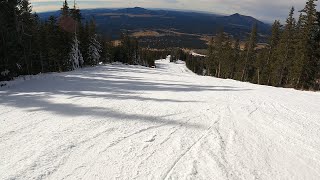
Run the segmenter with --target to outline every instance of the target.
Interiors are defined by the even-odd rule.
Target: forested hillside
[[[194,12],[184,11],[166,10],[146,9],[138,7],[133,8],[113,9],[86,9],[82,10],[83,17],[86,19],[90,19],[91,17],[95,17],[100,32],[115,37],[123,30],[128,30],[132,31],[144,29],[152,30],[167,29],[165,30],[173,29],[181,33],[196,34],[210,34],[217,30],[220,27],[224,27],[225,31],[233,35],[244,37],[250,31],[252,24],[257,23],[260,34],[269,34],[270,30],[270,25],[260,21],[252,17],[241,15],[237,13],[232,15],[221,15],[203,12]],[[40,14],[40,18],[47,19],[51,15],[57,14],[60,12],[45,12]]]
[[[156,48],[158,49],[179,47],[180,48],[189,48],[202,49],[207,48],[208,36],[212,36],[218,32],[219,28],[223,27],[225,32],[235,37],[239,37],[243,41],[250,31],[253,24],[258,23],[259,41],[266,42],[267,38],[266,37],[270,34],[271,24],[262,22],[253,17],[249,16],[241,15],[237,13],[232,15],[219,15],[208,12],[196,12],[172,10],[168,10],[146,9],[138,7],[132,8],[109,9],[107,8],[95,9],[81,9],[83,20],[90,20],[93,16],[98,27],[97,29],[99,33],[105,35],[111,39],[116,40],[120,38],[122,33],[129,32],[129,35],[135,36],[139,41],[141,47],[148,48]],[[41,19],[48,19],[52,15],[59,15],[59,11],[55,11],[51,12],[43,12],[39,14]],[[136,34],[142,34],[142,36],[136,36]]]
[[[66,1],[64,2],[58,17],[50,16],[46,21],[41,21],[37,14],[32,14],[31,3],[27,0],[15,0],[9,1],[1,0],[0,9],[0,77],[0,81],[8,80],[20,75],[28,75],[49,72],[57,72],[68,71],[87,66],[92,66],[96,65],[100,62],[107,62],[118,61],[130,64],[138,64],[146,66],[154,66],[154,59],[162,53],[158,51],[144,50],[140,48],[136,39],[132,38],[125,34],[122,35],[121,42],[118,46],[114,46],[105,38],[97,33],[95,20],[91,19],[86,21],[82,18],[81,11],[74,5],[71,9]]]
[[[260,84],[284,87],[292,87],[300,89],[308,89],[319,90],[320,86],[320,13],[316,11],[316,4],[317,0],[308,0],[304,9],[300,11],[300,15],[298,19],[294,19],[295,8],[291,9],[285,24],[282,25],[279,20],[275,21],[272,27],[272,33],[265,48],[258,48],[257,43],[257,26],[253,26],[250,36],[247,38],[245,46],[242,50],[240,47],[239,40],[231,37],[222,30],[218,34],[216,38],[212,38],[208,50],[209,54],[206,59],[198,57],[189,56],[186,61],[189,68],[198,74],[209,75],[221,78],[228,78]],[[198,60],[199,58],[204,60]]]

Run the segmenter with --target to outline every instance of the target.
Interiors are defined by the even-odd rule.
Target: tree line
[[[125,34],[122,35],[120,45],[115,46],[106,38],[98,34],[96,25],[94,19],[84,20],[81,15],[81,12],[74,3],[73,7],[69,7],[67,0],[65,0],[61,9],[59,17],[51,16],[45,20],[41,20],[37,14],[32,12],[32,6],[28,0],[0,0],[0,81],[9,80],[20,75],[29,75],[48,72],[60,72],[73,70],[87,66],[94,66],[101,62],[108,63],[115,61],[131,64],[137,64],[147,66],[154,66],[154,60],[158,54],[150,50],[140,48],[137,40]]]
[[[299,11],[300,15],[297,21],[294,17],[295,8],[291,8],[289,15],[283,26],[278,19],[272,24],[272,33],[267,44],[264,48],[258,47],[258,33],[256,24],[253,26],[252,30],[245,43],[244,48],[241,48],[239,39],[232,38],[221,30],[210,42],[208,48],[208,55],[206,59],[199,57],[187,56],[186,61],[189,68],[198,74],[207,75],[223,78],[228,78],[237,80],[246,81],[258,84],[282,87],[291,87],[299,89],[312,90],[319,90],[320,86],[320,13],[316,11],[316,0],[308,0],[303,10]]]

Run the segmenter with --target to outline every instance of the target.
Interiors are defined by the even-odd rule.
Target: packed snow
[[[80,69],[72,72],[45,74],[0,88],[0,179],[271,179],[320,179],[320,93],[262,86],[229,80],[198,76],[189,71],[183,62],[171,63],[168,59],[156,61],[156,69],[116,64]]]

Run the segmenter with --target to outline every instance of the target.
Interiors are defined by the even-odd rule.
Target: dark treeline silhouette
[[[316,11],[316,0],[308,0],[304,9],[300,11],[299,19],[296,21],[294,17],[294,8],[291,9],[288,17],[284,25],[281,25],[280,21],[276,20],[272,27],[272,33],[269,39],[269,43],[263,48],[258,48],[257,43],[258,34],[256,25],[253,26],[252,31],[246,42],[244,48],[240,48],[240,43],[238,39],[232,38],[221,30],[209,43],[208,54],[207,58],[189,56],[185,59],[190,70],[202,75],[208,75],[223,78],[227,78],[261,84],[282,87],[290,87],[307,90],[319,90],[320,86],[320,13]]]
[[[47,20],[41,22],[37,14],[33,14],[31,5],[28,0],[0,0],[0,81],[8,80],[20,75],[29,75],[48,72],[59,72],[68,71],[87,66],[94,66],[101,62],[105,63],[109,63],[113,61],[118,61],[129,64],[137,64],[151,67],[154,66],[154,60],[159,54],[151,50],[141,49],[138,44],[137,40],[126,35],[122,36],[120,45],[115,46],[105,38],[97,34],[95,21],[92,19],[88,21],[83,20],[80,10],[74,5],[71,9],[66,0],[61,9],[59,17],[50,16]]]

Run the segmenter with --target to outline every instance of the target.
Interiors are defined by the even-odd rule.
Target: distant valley
[[[238,14],[234,14],[229,16],[225,16],[214,14],[195,12],[186,12],[170,10],[155,10],[136,7],[137,8],[113,9],[91,9],[81,10],[82,15],[85,20],[92,18],[94,18],[97,24],[98,30],[100,33],[111,39],[118,39],[121,33],[128,32],[129,34],[138,38],[141,45],[147,47],[153,48],[176,47],[198,48],[202,49],[207,47],[207,42],[208,38],[215,34],[221,29],[225,32],[233,36],[241,39],[245,39],[251,30],[253,24],[257,22],[259,34],[259,42],[266,42],[266,37],[270,32],[270,25],[260,21],[252,17]],[[40,13],[40,17],[44,19],[48,18],[50,15],[59,16],[59,11],[54,12]]]

